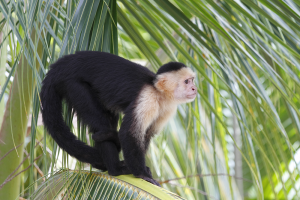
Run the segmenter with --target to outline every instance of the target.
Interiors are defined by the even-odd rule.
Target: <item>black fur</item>
[[[133,116],[133,111],[137,97],[145,84],[153,85],[156,75],[145,67],[109,53],[90,51],[83,51],[72,55],[68,55],[61,58],[55,63],[51,65],[51,68],[43,81],[41,92],[42,114],[44,123],[50,134],[60,147],[80,161],[89,163],[96,168],[104,170],[108,169],[109,174],[114,175],[126,174],[132,172],[135,176],[140,177],[155,184],[157,184],[152,178],[151,172],[145,165],[145,151],[140,149],[139,145],[130,132],[130,125],[134,123]],[[78,116],[90,129],[94,133],[93,138],[95,142],[95,147],[91,147],[77,139],[65,123],[62,116],[62,103],[63,98],[75,110]],[[177,70],[185,65],[181,63],[175,63],[173,62],[162,66],[158,73]],[[120,111],[125,114],[118,138],[117,125]],[[126,165],[119,161],[120,144],[122,148]]]
[[[162,65],[158,70],[156,74],[158,75],[164,73],[172,71],[177,71],[184,67],[186,67],[183,63],[177,62],[169,62],[169,63]]]

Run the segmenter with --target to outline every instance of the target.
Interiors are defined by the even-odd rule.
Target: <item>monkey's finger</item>
[[[152,178],[146,177],[145,176],[141,179],[147,180],[146,181],[158,186],[161,187],[159,183]]]
[[[162,186],[157,182],[157,181],[153,179],[153,181],[156,183],[154,184],[160,187]]]

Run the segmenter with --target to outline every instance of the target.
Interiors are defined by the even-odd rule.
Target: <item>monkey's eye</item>
[[[188,79],[184,81],[187,85],[188,83]]]

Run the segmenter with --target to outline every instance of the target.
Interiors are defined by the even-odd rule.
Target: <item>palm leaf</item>
[[[183,199],[175,194],[147,182],[141,179],[134,178],[133,176],[123,176],[125,175],[114,177],[110,176],[104,173],[85,171],[68,171],[60,171],[51,176],[47,181],[40,185],[38,189],[30,196],[30,199],[38,199],[36,200],[61,198],[70,199],[139,199],[166,199],[164,200],[173,199]]]

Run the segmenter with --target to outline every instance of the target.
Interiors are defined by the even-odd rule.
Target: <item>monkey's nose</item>
[[[194,85],[192,88],[193,91],[197,91],[197,89]]]

